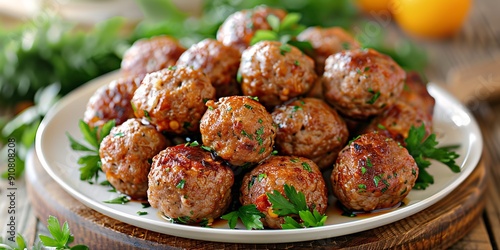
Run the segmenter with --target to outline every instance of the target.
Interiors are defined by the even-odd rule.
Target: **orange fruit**
[[[391,0],[355,0],[356,5],[360,8],[361,11],[368,14],[377,14],[382,11],[386,11],[388,12],[390,8]]]
[[[420,37],[443,38],[451,36],[457,32],[462,26],[471,6],[471,0],[393,0],[391,4],[391,10],[396,22],[406,33]]]

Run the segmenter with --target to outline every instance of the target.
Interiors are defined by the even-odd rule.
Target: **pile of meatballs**
[[[266,228],[280,228],[284,218],[275,214],[266,194],[276,190],[285,196],[284,184],[291,186],[304,194],[309,208],[323,214],[338,202],[351,211],[369,211],[397,206],[410,192],[418,176],[418,167],[404,146],[410,127],[424,125],[430,135],[434,102],[418,75],[405,71],[388,56],[371,49],[365,49],[348,33],[340,27],[308,27],[293,39],[311,44],[312,49],[304,52],[289,44],[273,41],[250,42],[257,30],[271,30],[267,16],[273,15],[281,20],[287,15],[286,11],[265,6],[233,12],[219,28],[216,39],[205,39],[186,49],[173,37],[161,36],[138,40],[124,54],[119,77],[96,91],[87,104],[83,120],[92,127],[100,127],[113,118],[117,124],[101,143],[99,152],[105,177],[118,191],[135,199],[146,200],[168,218],[190,224],[216,220],[236,206],[254,204],[266,217],[261,219]],[[329,191],[336,198],[328,202]]]

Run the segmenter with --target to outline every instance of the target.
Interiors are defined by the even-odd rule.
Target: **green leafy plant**
[[[71,149],[78,151],[86,152],[89,154],[84,155],[79,158],[78,163],[83,167],[80,167],[80,179],[82,180],[91,182],[93,178],[97,180],[99,172],[101,171],[101,163],[99,154],[99,150],[100,144],[104,138],[109,134],[111,130],[115,125],[115,120],[111,120],[107,122],[100,128],[96,127],[92,128],[86,123],[82,120],[79,121],[79,127],[84,139],[89,145],[85,145],[77,141],[68,133],[66,134],[70,142]]]
[[[267,197],[272,205],[273,212],[280,216],[284,216],[285,223],[281,225],[283,229],[292,229],[299,228],[323,226],[327,218],[327,215],[322,215],[312,207],[313,213],[307,205],[305,195],[301,192],[297,192],[295,188],[292,186],[285,184],[284,187],[286,198],[279,192],[275,190],[271,193],[267,193]],[[300,223],[289,215],[299,215]]]
[[[414,189],[426,189],[429,185],[434,183],[434,177],[426,170],[431,164],[430,159],[436,160],[448,166],[452,172],[457,173],[461,171],[460,167],[456,164],[455,160],[460,155],[453,151],[458,146],[436,147],[439,143],[436,139],[436,135],[432,134],[425,138],[425,126],[421,125],[420,127],[416,128],[412,126],[409,131],[407,139],[405,140],[408,151],[415,160],[419,168],[419,174]]]
[[[59,98],[58,94],[60,90],[59,84],[52,84],[44,88],[41,88],[36,94],[34,98],[34,105],[27,108],[12,119],[5,119],[3,126],[0,126],[0,145],[7,145],[8,138],[14,138],[16,141],[16,167],[15,176],[16,178],[22,175],[24,171],[24,167],[25,163],[24,160],[33,143],[35,140],[36,132],[42,119],[51,107]],[[3,179],[7,177],[8,173],[4,172],[2,175]],[[5,156],[8,154],[5,153],[0,156]],[[7,149],[5,146],[2,151]]]
[[[64,222],[62,226],[57,218],[53,216],[49,216],[47,223],[47,228],[51,236],[39,235],[40,241],[33,246],[32,249],[35,250],[47,249],[48,248],[60,250],[88,250],[90,247],[83,245],[76,245],[71,247],[69,246],[74,240],[74,238],[70,231],[68,223]],[[29,249],[26,241],[22,235],[18,234],[15,239],[15,242],[10,241],[4,242],[0,241],[0,249],[13,250],[22,250]]]
[[[258,210],[254,204],[249,205],[242,206],[237,210],[229,213],[222,216],[221,218],[228,221],[228,223],[231,229],[234,229],[237,223],[238,219],[240,219],[247,229],[264,229],[263,225],[260,219],[266,216]]]

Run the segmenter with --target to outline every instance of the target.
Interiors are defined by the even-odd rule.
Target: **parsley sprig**
[[[228,224],[231,229],[234,229],[239,218],[247,229],[264,229],[263,225],[260,219],[266,216],[258,210],[254,204],[250,204],[248,205],[242,206],[237,210],[224,215],[221,218],[228,221]]]
[[[83,245],[76,245],[71,247],[69,246],[74,240],[74,238],[70,231],[68,223],[64,222],[62,226],[57,218],[53,216],[49,216],[47,223],[47,228],[51,236],[39,235],[40,241],[34,245],[31,249],[36,250],[40,250],[50,248],[50,249],[65,250],[69,249],[72,250],[88,250],[90,247]],[[22,250],[29,249],[26,241],[22,235],[18,234],[15,238],[15,244],[11,243],[13,241],[9,240],[3,243],[0,238],[0,249],[17,250]]]
[[[250,45],[256,44],[258,42],[266,40],[279,41],[284,44],[289,44],[294,46],[298,48],[303,51],[312,50],[312,46],[309,42],[305,41],[300,41],[296,40],[297,35],[301,32],[306,28],[304,25],[298,24],[302,16],[298,13],[289,13],[281,20],[276,16],[271,14],[267,16],[266,20],[269,24],[272,30],[257,30],[254,35],[250,42]],[[287,47],[283,47],[282,54],[286,53]]]
[[[267,193],[267,197],[272,205],[273,212],[280,216],[287,216],[284,218],[285,222],[282,226],[283,229],[292,229],[299,228],[323,226],[327,218],[327,215],[321,215],[315,208],[312,213],[310,208],[308,208],[305,196],[302,192],[298,192],[293,186],[285,184],[284,187],[284,191],[287,198],[284,197],[279,191],[275,190],[271,193]],[[290,216],[288,215],[299,215],[300,219],[303,222],[300,223]]]
[[[436,147],[438,143],[436,139],[436,135],[432,134],[425,138],[425,126],[421,125],[420,127],[416,128],[412,126],[409,131],[407,139],[405,140],[407,149],[415,160],[419,168],[419,174],[414,189],[426,189],[429,185],[434,183],[434,179],[432,175],[425,170],[431,165],[430,159],[434,159],[446,165],[455,173],[457,173],[461,171],[460,167],[456,164],[455,160],[460,155],[453,151],[458,146]]]
[[[78,159],[78,164],[81,165],[80,169],[80,180],[89,181],[90,183],[93,178],[97,180],[99,171],[101,171],[101,163],[99,154],[99,150],[100,144],[104,138],[109,134],[111,130],[115,125],[115,120],[111,120],[106,123],[99,129],[98,127],[90,128],[90,126],[82,120],[80,120],[79,125],[80,131],[88,145],[85,145],[77,141],[68,133],[66,134],[70,142],[71,148],[76,151],[88,152],[89,154],[82,156]]]

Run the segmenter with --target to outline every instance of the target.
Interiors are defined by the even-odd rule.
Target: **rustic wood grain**
[[[388,249],[393,248],[416,249],[444,249],[452,245],[469,232],[480,220],[485,204],[484,195],[487,181],[485,165],[481,162],[466,181],[452,193],[436,204],[412,216],[388,225],[362,232],[349,235],[313,241],[291,243],[285,244],[238,244],[211,242],[182,238],[154,232],[132,226],[108,217],[88,208],[67,194],[58,184],[53,181],[43,169],[33,154],[27,167],[28,191],[34,210],[39,218],[46,218],[50,215],[56,216],[61,220],[66,220],[70,224],[77,243],[83,243],[94,249],[108,249],[111,245],[115,249],[154,249],[158,248],[167,249],[267,249],[300,248],[329,249]]]

